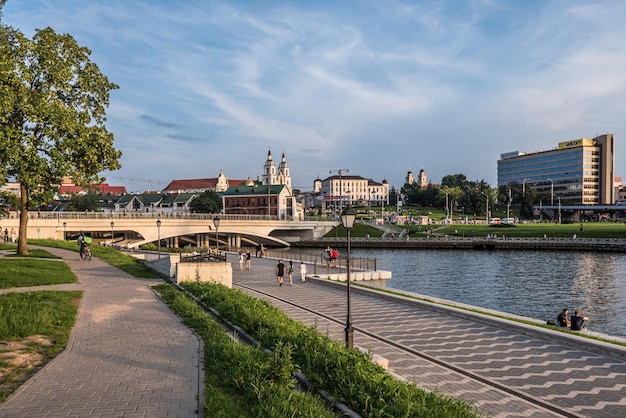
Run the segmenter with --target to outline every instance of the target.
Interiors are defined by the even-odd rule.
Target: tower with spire
[[[264,165],[262,179],[262,184],[268,185],[277,184],[277,176],[276,167],[272,158],[271,151],[272,150],[268,150],[268,153],[266,161]]]

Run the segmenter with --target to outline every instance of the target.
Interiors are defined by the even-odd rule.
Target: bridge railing
[[[204,220],[212,220],[217,216],[222,220],[262,220],[299,221],[333,221],[333,217],[310,217],[306,216],[302,219],[297,218],[266,215],[230,214],[204,214],[181,212],[142,212],[138,211],[120,212],[69,212],[28,211],[28,215],[29,219],[46,219],[69,220],[104,219],[177,219]],[[0,216],[0,219],[14,219],[19,218],[19,213],[14,212]]]

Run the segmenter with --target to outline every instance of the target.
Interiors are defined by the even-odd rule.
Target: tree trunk
[[[25,256],[28,255],[27,236],[28,210],[28,191],[22,182],[20,185],[20,214],[19,235],[19,239],[18,243],[17,254]]]

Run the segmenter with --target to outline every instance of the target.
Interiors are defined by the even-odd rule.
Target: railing
[[[214,262],[216,261],[223,262],[227,261],[226,253],[208,252],[207,253],[193,254],[180,254],[180,263],[187,262]]]
[[[296,269],[300,262],[304,261],[308,266],[313,268],[313,274],[324,273],[339,273],[346,270],[346,262],[345,258],[340,257],[332,262],[327,260],[325,251],[321,251],[317,254],[306,253],[302,252],[298,253],[293,250],[269,250],[265,249],[262,257],[277,259],[282,259],[284,262],[293,261]],[[377,271],[377,260],[374,258],[350,258],[350,269],[356,271]],[[251,254],[256,255],[255,247],[250,249]]]

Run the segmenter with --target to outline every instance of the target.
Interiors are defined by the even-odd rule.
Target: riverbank
[[[351,238],[351,248],[369,248],[378,249],[403,248],[445,250],[484,250],[488,251],[503,250],[550,251],[586,251],[609,252],[626,252],[626,240],[622,239],[558,238],[512,238],[504,236],[492,238],[484,238],[453,236],[436,236],[425,238]],[[328,246],[340,248],[345,248],[347,244],[346,238],[325,238],[317,240],[303,240],[290,245],[296,248],[324,248]]]

